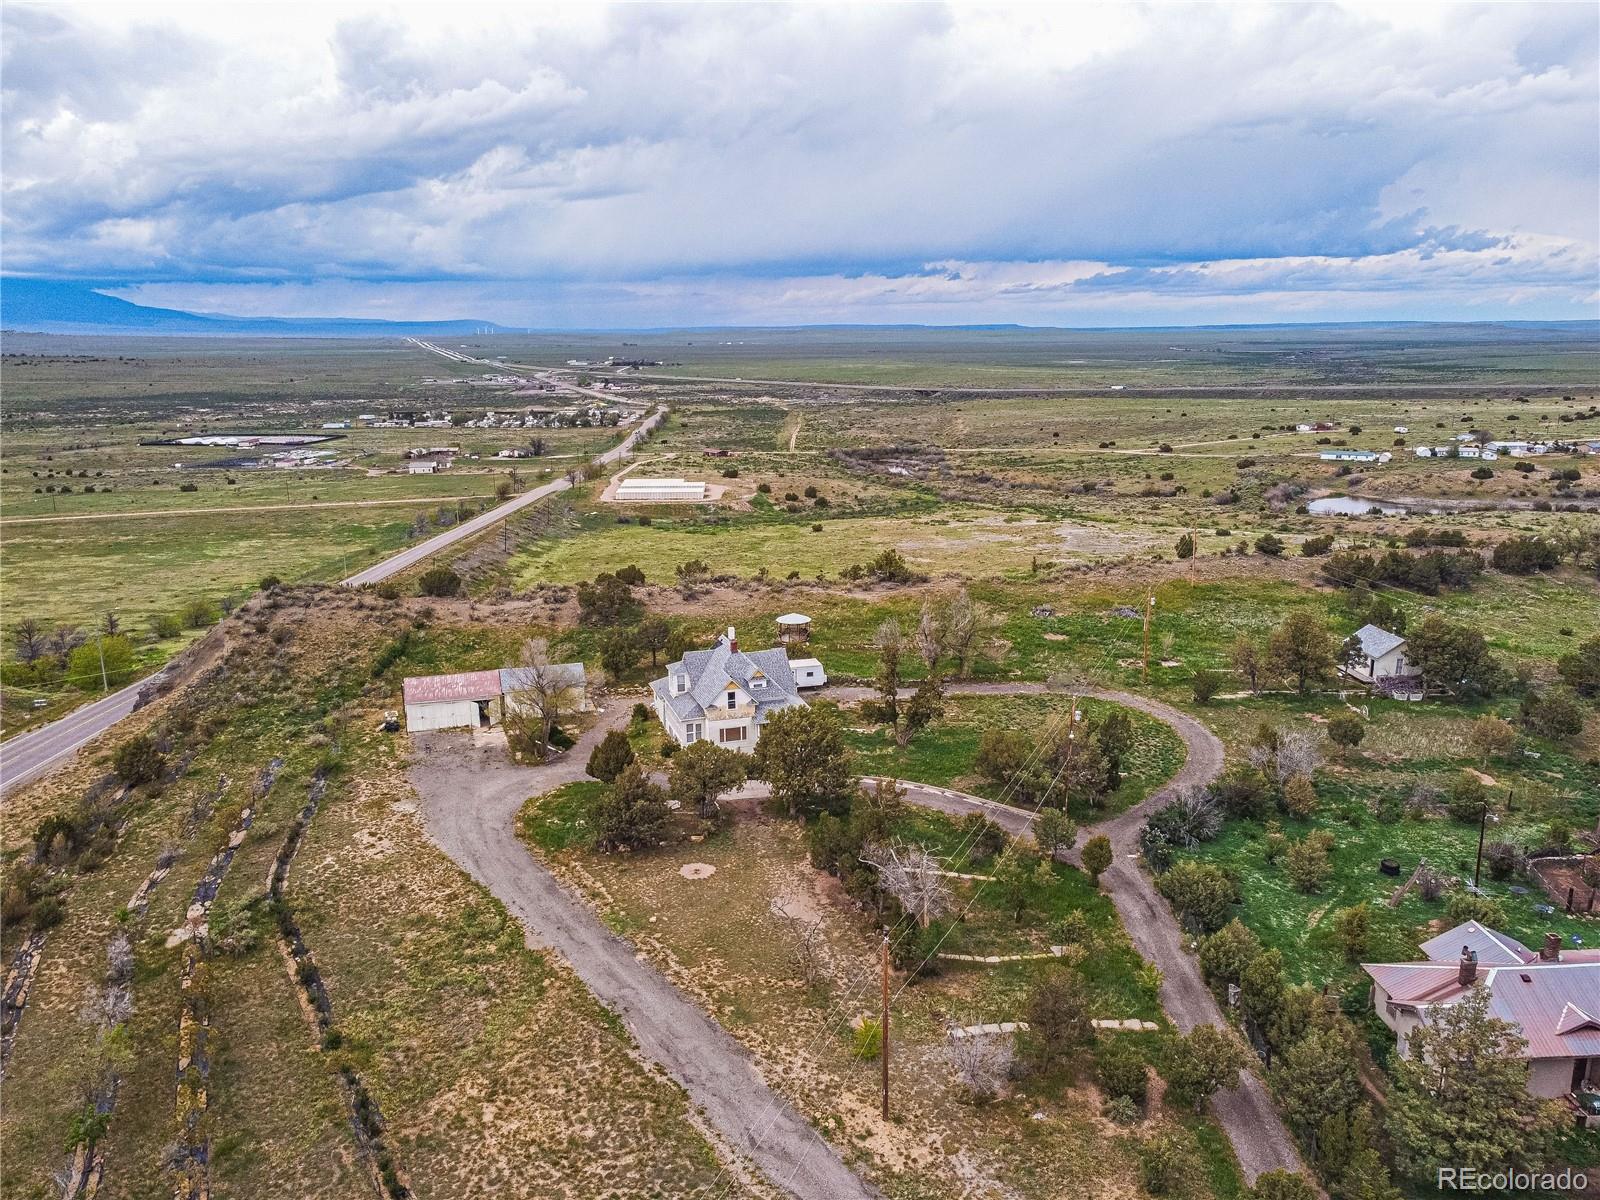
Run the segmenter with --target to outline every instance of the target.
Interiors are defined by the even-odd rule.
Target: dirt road
[[[558,763],[526,769],[508,764],[501,749],[474,751],[453,734],[418,737],[411,770],[429,838],[496,896],[523,924],[531,943],[563,954],[587,987],[620,1018],[646,1057],[659,1064],[681,1085],[712,1126],[738,1154],[754,1162],[767,1179],[802,1200],[865,1200],[880,1194],[849,1170],[832,1147],[783,1099],[767,1087],[748,1056],[735,1040],[604,925],[591,907],[561,884],[522,844],[513,830],[516,816],[526,799],[583,777],[590,752],[608,728],[618,727],[628,718],[628,706],[614,701],[611,710]]]

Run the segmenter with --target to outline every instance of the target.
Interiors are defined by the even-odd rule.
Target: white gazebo
[[[784,643],[797,642],[805,642],[809,640],[811,619],[806,615],[798,613],[787,613],[776,618],[779,641]]]

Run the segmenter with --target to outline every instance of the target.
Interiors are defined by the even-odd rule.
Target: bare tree
[[[49,637],[49,652],[53,655],[65,660],[75,648],[81,645],[87,640],[86,635],[82,629],[74,626],[59,625]]]
[[[973,1101],[983,1103],[996,1099],[1001,1093],[1010,1074],[1015,1056],[1015,1040],[1012,1034],[991,1034],[970,1032],[951,1027],[947,1037],[945,1051],[947,1060],[958,1083]]]
[[[115,636],[119,633],[121,625],[120,619],[114,611],[107,610],[103,615],[102,622],[102,630],[105,636]]]
[[[783,922],[790,936],[792,956],[796,967],[808,988],[814,987],[822,981],[825,974],[823,922],[820,917],[813,921],[808,921],[789,911],[781,897],[774,905],[774,912]]]
[[[863,848],[859,859],[877,870],[879,886],[898,901],[906,912],[914,914],[923,928],[952,909],[952,898],[940,862],[921,846],[872,845]]]
[[[922,606],[917,627],[914,634],[914,640],[917,652],[930,673],[934,670],[944,651],[944,630],[943,623],[931,602],[925,601]]]
[[[1296,730],[1285,733],[1279,738],[1274,766],[1276,778],[1280,784],[1297,775],[1310,776],[1323,761],[1323,756],[1315,738],[1308,732]]]
[[[40,623],[37,619],[30,617],[18,621],[12,632],[12,639],[17,657],[22,663],[33,663],[47,653],[47,638]]]
[[[975,643],[979,630],[979,615],[966,588],[961,588],[950,600],[946,610],[944,622],[944,650],[955,660],[957,676],[964,676],[969,672]]]
[[[548,642],[541,638],[530,638],[523,645],[520,657],[520,667],[515,676],[517,686],[505,695],[503,717],[509,734],[533,734],[537,742],[528,748],[541,760],[547,756],[554,727],[562,715],[575,710],[581,701],[581,688],[568,672],[556,670],[550,659]],[[517,728],[525,723],[530,727],[525,730]]]

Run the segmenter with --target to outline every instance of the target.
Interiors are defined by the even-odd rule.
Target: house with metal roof
[[[535,686],[534,672],[539,672],[569,694],[563,697],[563,710],[587,711],[590,707],[585,668],[581,662],[405,678],[403,688],[407,731],[420,732],[454,728],[488,728],[500,722],[507,704],[515,705],[517,694]]]
[[[680,660],[667,664],[667,676],[652,682],[655,710],[663,726],[681,747],[703,740],[746,753],[754,751],[767,718],[775,711],[805,705],[785,650],[778,648],[747,652],[739,650],[735,629],[731,626],[712,649],[687,652]]]
[[[1420,670],[1407,661],[1405,650],[1407,643],[1404,637],[1368,623],[1362,627],[1347,641],[1341,671],[1351,678],[1369,685],[1376,685],[1386,679],[1411,679],[1420,675]]]
[[[1394,964],[1361,964],[1372,981],[1372,1000],[1378,1016],[1397,1036],[1397,1049],[1403,1057],[1410,1055],[1410,1036],[1442,1009],[1459,1001],[1477,987],[1489,992],[1489,1014],[1515,1026],[1527,1043],[1523,1055],[1530,1061],[1529,1092],[1544,1098],[1567,1098],[1588,1116],[1588,1105],[1600,1103],[1600,950],[1566,948],[1558,934],[1547,934],[1543,948],[1535,952],[1509,936],[1471,920],[1422,944],[1425,961]]]

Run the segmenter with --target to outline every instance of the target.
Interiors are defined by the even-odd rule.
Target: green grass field
[[[973,765],[982,731],[991,728],[1034,730],[1064,719],[1070,696],[1054,697],[954,697],[947,700],[945,716],[920,732],[904,750],[896,746],[892,735],[884,727],[852,728],[848,736],[858,772],[962,789],[991,799],[1005,800],[1004,788],[975,773]],[[1087,822],[1113,814],[1139,802],[1173,775],[1183,763],[1182,743],[1167,725],[1141,713],[1094,700],[1080,700],[1079,708],[1092,723],[1114,709],[1127,713],[1133,724],[1134,740],[1123,762],[1123,782],[1098,810],[1073,811],[1076,818]]]

